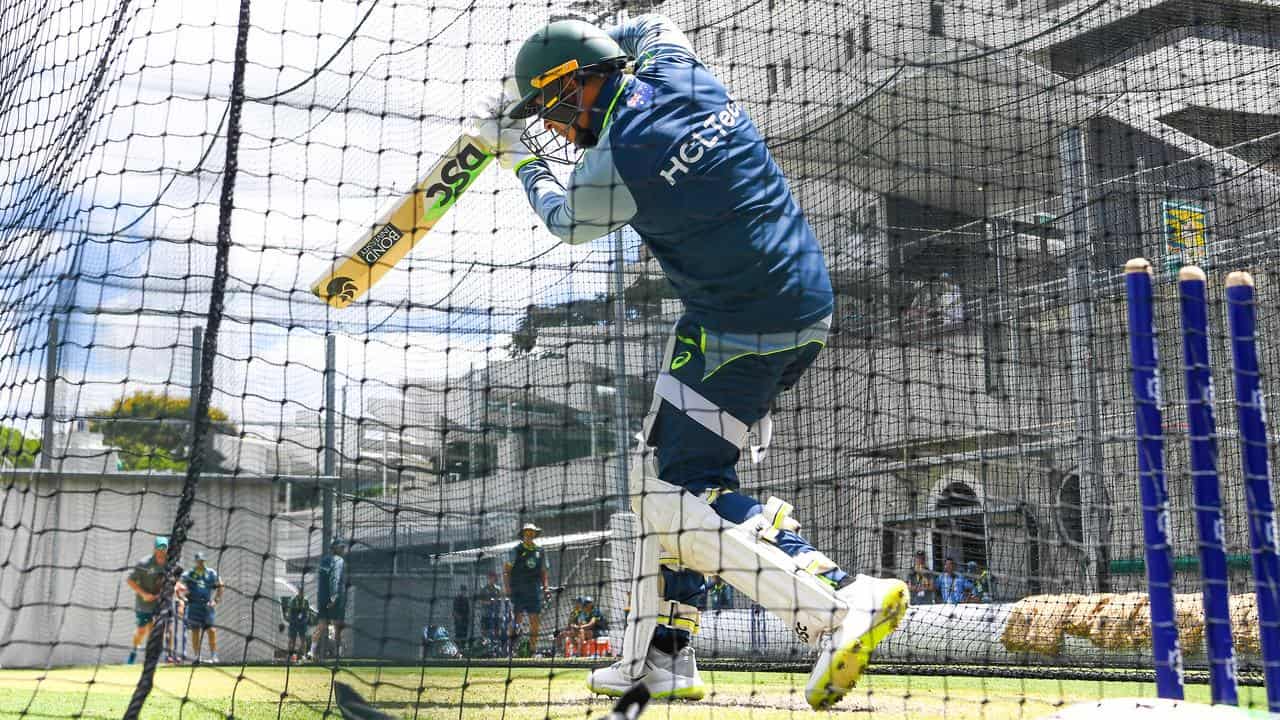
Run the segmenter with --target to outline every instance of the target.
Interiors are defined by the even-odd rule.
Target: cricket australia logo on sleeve
[[[376,233],[370,239],[357,253],[357,257],[368,266],[373,266],[400,240],[404,237],[404,232],[389,222]]]

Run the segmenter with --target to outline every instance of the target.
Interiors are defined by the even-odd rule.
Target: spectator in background
[[[173,663],[183,662],[187,655],[187,636],[183,633],[186,626],[187,591],[180,579],[175,585],[173,593],[170,598],[169,609],[169,620],[166,624],[165,643],[168,662]]]
[[[506,606],[503,588],[498,581],[498,573],[490,571],[488,575],[488,582],[482,589],[480,594],[481,612],[481,627],[483,638],[489,645],[492,653],[501,655],[506,654],[507,633],[506,624]]]
[[[335,537],[330,544],[330,553],[322,557],[317,576],[318,602],[318,621],[309,657],[323,659],[320,651],[323,643],[328,642],[329,627],[334,627],[334,652],[335,656],[340,652],[343,630],[345,626],[345,613],[347,593],[347,576],[344,557],[348,548],[344,540]]]
[[[534,542],[541,531],[534,523],[525,523],[520,532],[521,541],[514,548],[504,568],[505,590],[511,601],[513,614],[512,621],[512,646],[516,644],[515,635],[523,618],[527,617],[529,625],[529,654],[535,656],[538,652],[538,637],[540,629],[540,615],[544,596],[548,593],[548,565],[543,549]]]
[[[992,587],[992,581],[988,569],[979,565],[976,561],[969,561],[966,565],[967,575],[971,583],[970,602],[991,603]]]
[[[708,609],[714,611],[729,609],[733,606],[733,590],[719,575],[714,575],[709,578],[706,592]]]
[[[455,639],[460,649],[468,647],[470,640],[472,620],[472,604],[465,587],[460,585],[458,589],[458,593],[453,602],[453,616],[455,631]]]
[[[608,635],[608,622],[599,608],[594,605],[594,599],[590,596],[582,596],[581,601],[581,609],[579,615],[578,631],[581,642],[585,644],[588,640],[592,640]]]
[[[945,327],[955,326],[964,323],[964,308],[961,287],[948,273],[942,273],[939,280],[939,291],[938,295],[939,309],[941,316],[941,324]]]
[[[566,656],[572,654],[572,649],[581,647],[581,643],[584,638],[579,631],[581,624],[586,621],[583,612],[583,600],[582,596],[573,597],[573,606],[569,613],[567,622],[560,634],[560,638],[569,643],[569,651],[566,652]]]
[[[951,558],[947,558],[944,563],[944,571],[938,575],[935,582],[940,598],[943,603],[953,604],[966,602],[972,590],[972,583],[962,575],[956,572],[955,561]]]
[[[285,613],[285,617],[288,628],[288,650],[290,662],[297,662],[299,654],[307,651],[308,628],[311,623],[313,610],[303,591],[300,587],[297,592],[288,602]]]
[[[926,553],[922,550],[917,550],[914,555],[913,565],[904,578],[911,594],[911,605],[917,605],[933,604],[937,602],[934,576],[926,562]]]

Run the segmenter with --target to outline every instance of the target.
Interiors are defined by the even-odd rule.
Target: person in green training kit
[[[516,646],[516,634],[524,616],[528,618],[530,638],[529,651],[532,656],[537,654],[540,619],[543,599],[548,590],[548,567],[544,551],[534,541],[541,531],[534,523],[526,523],[521,530],[521,542],[516,545],[504,567],[505,590],[511,601],[513,610],[512,649]]]
[[[287,624],[288,638],[288,653],[290,662],[297,662],[299,654],[307,650],[308,628],[311,622],[313,610],[303,590],[299,588],[295,595],[286,602],[285,609],[285,619]]]
[[[780,498],[754,498],[735,470],[744,450],[753,463],[763,460],[774,433],[770,411],[780,395],[798,383],[821,353],[831,328],[835,299],[821,246],[745,105],[702,63],[685,34],[667,17],[642,14],[607,30],[579,20],[557,20],[532,33],[517,51],[508,83],[478,113],[472,135],[518,176],[532,209],[552,235],[569,244],[585,243],[629,225],[661,267],[685,310],[672,330],[633,460],[628,493],[639,524],[632,596],[620,663],[593,671],[586,680],[592,692],[620,696],[640,680],[658,697],[702,698],[706,692],[692,648],[708,574],[715,574],[777,616],[792,633],[816,651],[816,659],[804,695],[814,709],[826,709],[850,691],[866,667],[876,646],[898,626],[908,606],[907,588],[901,581],[847,573],[803,536],[793,506]],[[573,165],[565,181],[549,167],[550,161]]]
[[[126,584],[135,593],[135,612],[136,628],[132,638],[131,650],[126,662],[132,664],[136,661],[139,650],[143,649],[146,641],[154,625],[158,598],[164,583],[165,571],[169,542],[167,536],[157,536],[154,541],[152,554],[136,563],[126,580]]]
[[[334,629],[334,651],[335,657],[340,651],[343,631],[345,627],[345,614],[347,590],[347,576],[344,557],[347,550],[346,541],[335,537],[330,544],[330,553],[322,557],[317,578],[317,601],[319,618],[309,655],[313,659],[320,657],[319,650],[328,639],[328,630],[331,625]]]

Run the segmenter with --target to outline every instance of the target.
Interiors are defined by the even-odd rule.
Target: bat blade
[[[336,309],[346,308],[363,295],[410,252],[413,248],[456,203],[475,178],[487,167],[493,156],[476,138],[463,134],[413,189],[388,211],[342,255],[338,257],[312,285],[312,293]]]

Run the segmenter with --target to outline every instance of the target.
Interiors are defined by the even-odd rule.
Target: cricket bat
[[[476,176],[483,172],[493,157],[483,144],[470,135],[463,134],[410,192],[388,211],[312,284],[312,293],[336,309],[346,308],[365,293],[409,253],[412,249],[454,205]]]

